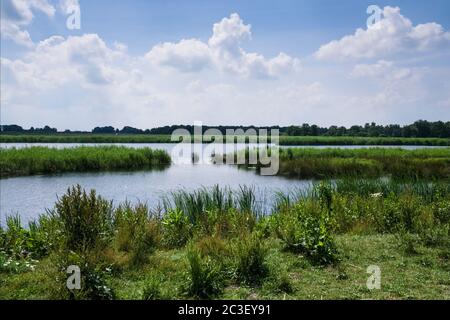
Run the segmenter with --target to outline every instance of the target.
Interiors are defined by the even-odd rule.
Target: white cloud
[[[33,10],[40,11],[49,17],[53,17],[56,10],[47,0],[1,0],[1,34],[3,38],[10,39],[20,45],[28,47],[33,47],[33,42],[28,31],[24,30],[23,28],[30,24],[34,17]]]
[[[155,46],[146,56],[151,62],[161,65],[170,66],[183,72],[199,71],[207,67],[211,62],[211,56],[209,47],[201,41],[194,39],[189,39],[183,40],[177,43],[171,43],[167,42]]]
[[[445,31],[442,26],[434,22],[430,23],[420,24],[414,26],[412,22],[401,14],[399,8],[386,6],[383,11],[383,19],[366,29],[357,29],[354,35],[349,35],[345,36],[339,40],[335,40],[322,46],[314,55],[319,59],[336,59],[359,58],[377,58],[384,57],[400,53],[406,53],[410,54],[445,48],[450,48],[450,32]]]
[[[401,119],[415,120],[436,114],[442,118],[450,117],[446,102],[448,98],[441,86],[434,86],[429,80],[439,83],[448,78],[449,70],[440,67],[437,74],[431,67],[424,72],[428,78],[422,78],[422,69],[403,62],[378,59],[372,63],[353,65],[338,64],[330,67],[314,60],[299,72],[286,72],[298,65],[298,60],[282,53],[267,59],[262,54],[246,52],[242,47],[251,37],[251,26],[243,23],[238,15],[233,14],[215,24],[210,40],[187,39],[174,43],[160,43],[144,56],[132,56],[124,43],[113,42],[110,46],[96,34],[68,37],[54,36],[40,42],[19,57],[1,59],[1,113],[3,123],[17,123],[24,126],[41,126],[47,124],[63,129],[91,129],[95,126],[104,125],[122,126],[129,125],[144,128],[179,123],[189,124],[198,119],[207,124],[277,124],[284,125],[311,122],[323,125],[363,123],[369,121],[394,121]],[[257,81],[269,77],[273,81]],[[442,99],[441,106],[435,105]]]
[[[69,37],[66,39],[60,36],[53,36],[37,44],[34,50],[29,53],[22,59],[13,60],[3,59],[2,64],[2,69],[10,72],[14,81],[25,87],[34,87],[39,90],[56,87],[75,80],[82,84],[102,84],[113,80],[114,73],[113,62],[123,57],[122,51],[110,49],[106,45],[96,34],[86,34],[79,37]]]
[[[359,64],[354,67],[350,75],[354,78],[380,78],[390,80],[400,80],[405,79],[409,77],[413,74],[410,68],[400,68],[395,66],[394,62],[390,61],[381,60],[373,64]]]
[[[29,33],[25,30],[21,30],[19,26],[16,24],[5,21],[2,20],[1,25],[1,29],[2,37],[13,40],[16,43],[23,46],[28,47],[32,47],[33,45],[33,41],[32,41]]]
[[[126,52],[128,50],[128,46],[125,44],[121,42],[115,41],[113,44],[115,49],[120,50],[118,51]]]
[[[270,78],[277,77],[285,73],[298,69],[299,65],[299,60],[291,57],[284,53],[281,53],[276,57],[269,59],[258,53],[248,53],[240,46],[244,41],[251,39],[251,25],[246,25],[242,20],[237,13],[232,13],[229,18],[224,18],[213,26],[213,33],[207,44],[197,39],[184,39],[177,43],[164,43],[157,45],[147,54],[147,58],[154,63],[165,66],[169,66],[183,72],[192,72],[201,70],[210,67],[214,67],[220,70],[250,78]]]
[[[80,8],[79,1],[77,0],[60,0],[60,7],[61,11],[63,14],[67,14],[69,10],[75,7]]]

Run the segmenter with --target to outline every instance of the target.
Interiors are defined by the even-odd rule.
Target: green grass
[[[92,134],[88,133],[84,134],[62,134],[0,134],[0,142],[5,143],[171,143],[170,135],[154,135],[132,134],[123,134],[119,135],[111,134]]]
[[[60,149],[43,147],[0,149],[0,177],[18,176],[40,174],[49,174],[67,172],[102,171],[125,170],[139,170],[153,168],[159,168],[170,165],[171,160],[166,151],[160,150],[154,150],[147,148],[138,148],[140,149],[114,146],[99,146],[95,147],[80,147]]]
[[[279,175],[302,179],[314,178],[318,179],[359,177],[372,178],[384,176],[390,176],[394,178],[409,179],[450,179],[450,148],[408,150],[396,148],[376,148],[350,149],[328,148],[324,149],[306,148],[279,149]],[[245,152],[245,158],[247,162],[251,154],[259,151],[247,149],[239,152]],[[240,166],[245,167],[256,167],[249,163]],[[260,163],[255,166],[260,169]]]
[[[6,228],[0,228],[0,299],[278,299],[450,299],[450,190],[447,183],[403,183],[378,180],[369,182],[361,189],[362,181],[341,181],[316,183],[311,190],[295,196],[282,195],[273,213],[268,216],[253,213],[249,206],[239,206],[242,197],[252,197],[218,188],[200,190],[194,193],[173,194],[166,207],[152,210],[141,204],[133,206],[127,203],[114,207],[106,200],[92,192],[86,192],[75,186],[57,201],[55,208],[25,229],[18,218],[9,218]],[[82,269],[82,290],[68,290],[65,286],[67,265],[79,265]],[[370,290],[366,287],[367,267],[375,265],[381,269],[381,289]],[[173,242],[179,236],[185,237],[183,242]],[[373,196],[372,191],[381,192]]]
[[[231,283],[224,283],[220,294],[213,298],[220,299],[398,299],[450,299],[449,255],[440,249],[421,247],[418,254],[405,255],[399,248],[395,237],[390,235],[342,235],[335,239],[343,257],[338,267],[318,267],[311,265],[306,258],[284,251],[281,243],[275,239],[268,240],[268,264],[273,271],[260,286],[242,286]],[[108,285],[114,289],[117,299],[143,299],[144,295],[149,296],[149,282],[154,285],[150,299],[185,299],[186,296],[180,284],[186,281],[188,266],[185,249],[167,251],[157,251],[149,257],[149,263],[140,270],[128,270],[107,279]],[[39,263],[35,271],[11,274],[0,273],[0,298],[5,299],[53,299],[51,283],[48,278],[48,271],[51,267],[51,262],[47,258]],[[381,290],[368,290],[365,284],[369,275],[366,272],[368,265],[377,264],[381,269]],[[281,270],[288,276],[288,284],[276,274]]]
[[[331,137],[323,136],[280,136],[280,145],[353,145],[385,145],[389,146],[402,145],[412,145],[435,146],[450,146],[450,139],[442,138],[413,138],[391,137],[364,137],[342,136],[329,136]]]
[[[63,133],[42,135],[44,134],[8,134],[2,133],[0,136],[0,142],[5,143],[79,143],[175,143],[178,141],[171,141],[171,135],[135,134],[93,134],[89,133],[81,134],[67,134]],[[279,145],[375,145],[413,145],[436,146],[450,146],[450,139],[442,138],[424,138],[364,137],[342,136],[280,136]]]

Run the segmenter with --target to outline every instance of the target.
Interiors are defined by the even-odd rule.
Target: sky
[[[58,129],[89,130],[96,126],[110,125],[120,128],[127,125],[143,129],[172,124],[193,124],[196,120],[208,125],[300,125],[304,123],[314,123],[322,126],[363,124],[368,122],[409,124],[419,119],[450,121],[450,2],[445,0],[425,1],[365,1],[357,0],[331,1],[283,0],[279,1],[233,0],[229,1],[75,0],[0,0],[1,4],[1,124],[19,124],[25,128],[49,125]]]

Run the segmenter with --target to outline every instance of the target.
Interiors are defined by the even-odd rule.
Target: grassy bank
[[[399,184],[382,181],[367,182],[365,188],[360,188],[362,181],[343,181],[333,184],[324,182],[316,185],[308,192],[280,196],[271,216],[263,216],[254,211],[255,198],[252,188],[243,188],[236,192],[218,188],[200,190],[194,193],[177,192],[169,196],[159,210],[150,210],[144,205],[123,204],[116,207],[93,192],[85,193],[78,187],[74,187],[58,200],[53,210],[26,229],[21,228],[19,219],[9,218],[7,225],[0,233],[0,298],[103,299],[173,299],[181,298],[298,299],[360,298],[365,299],[450,299],[450,191],[447,184]],[[82,290],[66,289],[66,268],[70,265],[81,266]],[[381,289],[369,290],[366,286],[369,265],[377,265],[382,271]],[[377,187],[378,194],[367,193]]]
[[[5,143],[174,143],[169,135],[133,134],[122,134],[118,135],[112,134],[62,134],[50,134],[46,135],[36,134],[0,134],[0,142]],[[279,145],[413,145],[436,146],[450,146],[450,139],[440,138],[413,138],[371,137],[362,137],[340,136],[333,137],[321,136],[280,136]]]
[[[405,145],[436,146],[450,146],[450,139],[440,138],[413,138],[391,137],[364,137],[342,136],[280,136],[280,145],[331,145],[329,146],[338,145],[384,145],[388,146]]]
[[[170,157],[165,151],[146,148],[135,149],[131,148],[112,146],[104,146],[100,147],[81,147],[61,149],[42,147],[34,147],[17,149],[13,148],[0,150],[0,178],[6,177],[39,174],[49,174],[66,172],[102,171],[123,170],[140,170],[150,168],[156,168],[169,165],[171,161]]]
[[[408,150],[385,148],[345,149],[332,148],[324,149],[302,148],[279,149],[280,158],[278,175],[301,179],[315,178],[319,179],[334,178],[351,178],[362,177],[371,178],[383,176],[390,176],[395,178],[410,179],[450,179],[450,148]],[[245,154],[245,160],[247,163],[251,152],[254,156],[258,151],[249,149],[240,152]],[[240,165],[244,167],[260,167],[260,165],[247,164]]]

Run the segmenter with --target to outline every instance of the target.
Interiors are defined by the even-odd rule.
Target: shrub
[[[43,257],[48,253],[49,247],[44,236],[44,234],[35,222],[30,222],[28,229],[22,228],[20,216],[16,215],[17,216],[8,216],[6,219],[7,230],[0,230],[0,251],[2,250],[9,255],[16,259],[28,258],[37,259]]]
[[[60,272],[59,278],[61,291],[59,294],[71,300],[112,300],[115,296],[114,292],[108,285],[106,279],[109,275],[110,269],[106,266],[97,263],[97,257],[93,254],[78,254],[74,252],[67,253],[69,254],[59,255],[56,257]],[[81,289],[75,289],[71,290],[67,288],[67,280],[69,275],[66,273],[67,267],[72,265],[80,267]]]
[[[379,212],[378,219],[378,224],[381,228],[380,232],[397,232],[401,230],[408,232],[416,233],[420,227],[418,218],[423,208],[419,198],[407,193],[405,193],[398,196],[392,195],[385,199],[384,204],[384,210]]]
[[[267,249],[264,245],[261,235],[255,232],[256,233],[249,234],[235,240],[233,244],[233,251],[235,259],[235,275],[238,281],[244,283],[252,285],[259,285],[262,279],[267,275],[268,269],[266,263]]]
[[[216,236],[206,236],[198,240],[195,244],[196,247],[199,251],[202,256],[209,256],[215,260],[220,263],[222,262],[223,258],[229,255],[229,250],[225,243],[220,237]]]
[[[270,215],[262,217],[258,220],[258,221],[255,227],[256,232],[258,232],[265,238],[267,238],[272,235],[272,234],[276,228],[276,215]]]
[[[323,181],[314,187],[314,193],[316,193],[318,197],[321,204],[326,210],[331,211],[332,208],[333,192],[331,185],[329,182],[323,182]]]
[[[27,257],[19,258],[9,255],[0,249],[0,273],[20,273],[25,272],[34,271],[38,261]]]
[[[285,244],[287,249],[294,252],[303,253],[315,263],[320,264],[329,264],[337,261],[337,251],[333,236],[331,234],[331,229],[330,220],[328,212],[320,207],[316,201],[307,201],[296,204],[291,208],[281,213],[278,217],[277,235]]]
[[[222,291],[223,281],[220,271],[220,269],[209,256],[202,256],[199,250],[192,245],[188,250],[187,255],[189,266],[187,286],[187,294],[193,297],[203,299],[211,298],[218,295]]]
[[[114,213],[114,223],[116,231],[116,243],[119,250],[131,253],[131,264],[135,266],[144,263],[147,258],[147,254],[156,248],[160,242],[160,232],[159,223],[156,218],[150,218],[148,207],[143,204],[138,204],[133,207],[128,203],[125,203],[117,208]]]
[[[424,244],[428,246],[441,247],[450,247],[450,225],[441,225],[437,225],[428,227],[420,230],[419,235]]]
[[[398,242],[400,246],[406,254],[410,254],[410,255],[418,253],[417,248],[420,243],[420,239],[418,235],[416,234],[412,234],[404,231],[400,231],[396,236]]]
[[[181,247],[187,243],[191,236],[191,230],[192,228],[186,215],[180,210],[176,209],[172,209],[166,213],[162,220],[163,232],[163,236],[166,246],[171,247]]]
[[[450,200],[442,199],[443,200],[436,201],[432,206],[433,214],[436,218],[441,224],[450,224]]]
[[[61,220],[65,248],[69,250],[78,251],[82,251],[93,248],[99,245],[104,245],[111,235],[112,231],[112,207],[111,203],[100,196],[97,196],[95,190],[91,190],[89,194],[82,190],[80,184],[68,189],[66,194],[59,198],[55,206],[55,214],[57,218]]]

